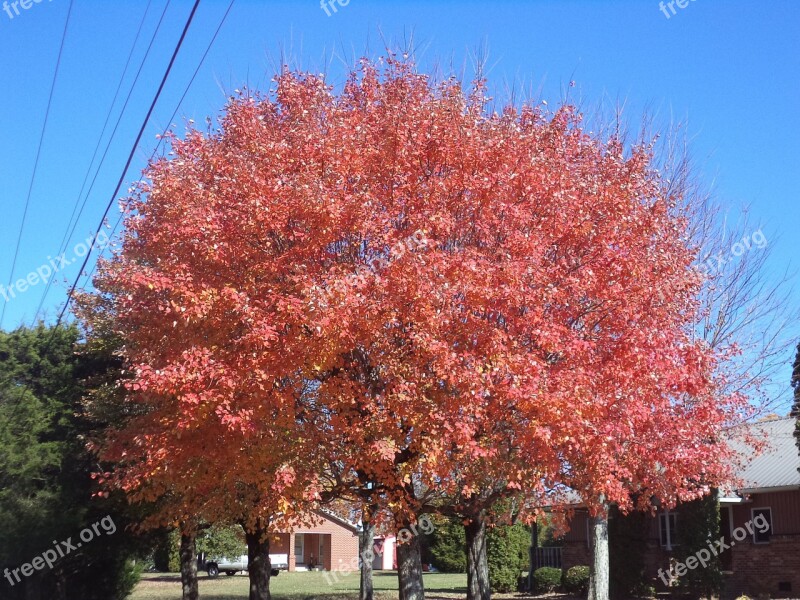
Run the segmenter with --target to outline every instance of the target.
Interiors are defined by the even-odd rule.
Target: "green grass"
[[[359,573],[355,572],[346,575],[334,573],[327,581],[323,572],[283,572],[277,577],[270,578],[271,595],[275,600],[288,599],[316,599],[328,597],[338,600],[350,600],[357,597],[359,586]],[[145,573],[129,600],[181,600],[180,576],[176,574]],[[223,575],[215,579],[208,578],[204,573],[199,576],[199,589],[202,600],[228,600],[248,598],[248,577],[240,574],[230,577]],[[423,579],[427,598],[463,598],[466,594],[466,574],[425,573]],[[397,572],[374,572],[374,585],[376,600],[396,600],[398,587]]]

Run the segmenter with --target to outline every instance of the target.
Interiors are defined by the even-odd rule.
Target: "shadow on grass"
[[[443,574],[426,572],[423,575],[423,583],[427,600],[429,591],[432,594],[438,593],[461,594],[466,595],[467,589],[466,585],[448,585],[445,581],[441,581],[437,576]],[[374,581],[378,584],[389,579],[397,581],[398,574],[394,571],[375,571],[373,574]],[[389,591],[384,585],[376,585],[376,591]],[[434,600],[435,596],[430,596],[431,600]]]
[[[169,573],[164,573],[154,574],[148,573],[145,580],[149,582],[159,582],[168,583],[181,582],[181,578],[179,574]],[[198,580],[204,578],[198,574]]]

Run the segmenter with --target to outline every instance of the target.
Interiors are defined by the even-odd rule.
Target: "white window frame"
[[[662,548],[666,549],[668,551],[672,551],[678,544],[672,540],[673,534],[677,532],[677,512],[666,509],[659,514],[659,519],[658,524],[660,544]],[[673,518],[675,532],[670,529],[670,517]],[[662,517],[666,525],[662,531]],[[664,539],[664,530],[666,535],[666,539]]]
[[[305,546],[305,534],[295,534],[295,539],[294,546],[293,550],[295,555],[295,564],[304,564]],[[298,540],[300,543],[300,553],[297,552],[298,546]]]
[[[765,507],[755,507],[751,508],[751,523],[753,528],[753,532],[752,536],[753,544],[757,544],[762,545],[771,543],[771,538],[774,533],[774,526],[772,509],[769,505]],[[769,511],[769,524],[770,526],[768,532],[770,538],[765,541],[757,541],[756,537],[759,532],[755,527],[754,519],[755,519],[755,511]]]

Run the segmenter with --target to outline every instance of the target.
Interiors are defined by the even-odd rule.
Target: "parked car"
[[[241,571],[248,571],[248,555],[244,554],[233,558],[223,557],[215,558],[203,561],[204,563],[200,568],[206,571],[209,577],[217,577],[222,571],[228,576],[232,576]],[[277,576],[281,570],[288,570],[288,554],[270,554],[271,567],[271,576]]]

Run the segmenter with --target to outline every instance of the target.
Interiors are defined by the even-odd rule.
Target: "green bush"
[[[205,553],[208,558],[231,557],[235,557],[243,554],[247,552],[247,547],[242,527],[238,525],[233,525],[215,524],[207,528],[201,529],[198,533],[196,543],[196,549],[197,553]]]
[[[487,559],[489,570],[489,577],[492,590],[499,593],[517,592],[519,579],[522,572],[528,569],[529,562],[530,530],[523,525],[517,524],[512,526],[500,526],[492,528],[487,535]]]
[[[550,567],[541,567],[534,572],[534,582],[535,590],[540,593],[550,593],[558,589],[561,583],[562,575],[561,569]]]
[[[508,566],[496,567],[490,571],[489,575],[491,588],[492,592],[503,593],[508,593],[517,591],[521,571]]]
[[[638,590],[637,596],[641,598],[646,598],[650,599],[657,598],[657,592],[655,587],[651,585],[643,585],[639,591]]]
[[[641,589],[647,582],[645,560],[647,550],[650,522],[648,516],[643,512],[638,511],[623,515],[616,507],[612,507],[608,523],[609,531],[609,559],[610,581],[610,597],[616,600],[628,599],[632,597],[637,597]]]
[[[154,566],[158,571],[175,573],[180,572],[180,562],[179,551],[180,537],[177,530],[163,530],[158,533],[157,541],[152,555]]]
[[[432,562],[437,569],[444,573],[465,573],[467,569],[466,549],[466,540],[464,527],[460,520],[437,517],[434,520],[434,531],[431,537],[429,550]]]
[[[563,577],[562,584],[565,590],[570,593],[576,595],[586,595],[588,592],[590,573],[590,566],[574,566],[565,571]]]
[[[171,531],[168,536],[169,549],[168,550],[168,572],[173,573],[181,573],[180,553],[179,551],[180,545],[180,532],[176,529]]]
[[[721,536],[719,504],[714,493],[698,500],[681,504],[677,509],[679,515],[677,531],[678,544],[675,548],[674,556],[677,561],[686,563],[687,558],[695,555],[698,551],[707,547],[709,540],[718,540]],[[694,597],[719,597],[723,584],[721,563],[718,556],[714,556],[703,568],[689,570],[678,580],[678,592]]]

